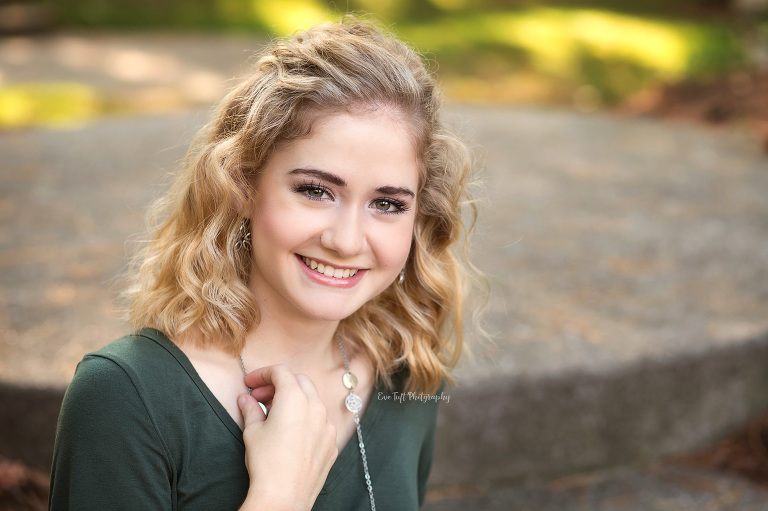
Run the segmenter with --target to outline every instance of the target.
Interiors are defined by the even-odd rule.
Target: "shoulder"
[[[51,490],[52,508],[64,509],[76,502],[79,509],[166,509],[170,496],[168,482],[174,466],[166,439],[161,433],[154,409],[152,384],[147,379],[153,369],[144,367],[141,360],[163,352],[133,336],[127,336],[116,341],[96,352],[86,355],[78,366],[74,377],[65,394],[58,422],[52,467]]]
[[[162,333],[153,329],[143,329],[113,341],[99,350],[85,355],[83,362],[92,359],[105,359],[124,367],[139,368],[143,364],[157,365],[159,363],[167,363],[177,359],[181,351]]]
[[[144,329],[132,334],[119,338],[97,351],[86,354],[83,359],[78,365],[73,382],[84,379],[112,377],[121,372],[131,379],[140,378],[160,378],[164,376],[166,371],[175,366],[182,367],[183,354],[168,338],[158,331],[149,329]]]
[[[99,350],[86,355],[78,365],[74,377],[67,390],[65,397],[65,404],[76,407],[87,406],[91,409],[101,406],[122,407],[129,401],[137,399],[141,400],[147,394],[168,386],[174,379],[169,377],[175,372],[183,374],[185,370],[179,359],[182,354],[169,340],[158,331],[150,330],[143,330],[116,340]]]

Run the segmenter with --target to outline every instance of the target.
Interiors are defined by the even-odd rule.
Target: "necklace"
[[[358,383],[357,377],[351,372],[347,354],[342,340],[338,332],[336,335],[345,366],[345,372],[342,378],[342,384],[350,391],[345,400],[345,407],[354,415],[354,419],[358,441],[358,445],[362,461],[366,485],[369,496],[371,507],[371,511],[375,511],[375,504],[371,480],[368,467],[366,454],[360,422],[359,413],[362,408],[363,404],[362,400],[354,391]],[[239,358],[244,376],[248,374],[247,373],[241,352]],[[267,412],[265,407],[260,401],[259,403],[265,414],[265,416]],[[252,389],[248,386],[248,393],[251,395]]]

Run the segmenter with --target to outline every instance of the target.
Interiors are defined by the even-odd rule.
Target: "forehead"
[[[269,172],[287,173],[296,168],[312,168],[340,175],[349,181],[368,182],[378,185],[383,181],[394,181],[388,184],[407,185],[415,190],[419,181],[420,159],[412,140],[412,135],[406,122],[390,109],[378,109],[374,111],[348,112],[317,116],[307,136],[293,140],[276,149],[268,161],[265,170]]]

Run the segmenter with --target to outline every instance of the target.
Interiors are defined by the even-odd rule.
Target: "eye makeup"
[[[302,194],[310,200],[336,200],[330,189],[322,184],[324,180],[336,186],[346,188],[348,183],[342,178],[336,175],[322,170],[302,168],[297,168],[290,171],[289,175],[302,176],[311,176],[319,179],[307,180],[293,185],[293,192]],[[410,205],[405,201],[391,197],[397,195],[415,198],[415,193],[408,188],[386,185],[376,188],[375,192],[383,195],[372,200],[369,205],[381,214],[398,214],[406,212],[411,209]]]

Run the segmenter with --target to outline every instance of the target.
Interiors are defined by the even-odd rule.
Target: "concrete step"
[[[535,485],[515,485],[498,488],[470,489],[456,489],[429,492],[423,511],[459,511],[472,510],[495,511],[523,510],[552,511],[764,511],[768,506],[768,489],[743,479],[709,469],[662,464],[647,466],[629,467],[608,471],[574,475]]]
[[[459,371],[461,386],[451,392],[455,399],[443,407],[435,480],[458,484],[471,480],[507,481],[646,460],[697,447],[719,436],[768,406],[768,205],[768,160],[755,139],[726,132],[647,120],[582,115],[542,109],[463,109],[454,112],[483,149],[489,205],[483,213],[475,243],[481,266],[491,274],[492,288],[488,319],[496,334],[494,346],[480,346],[475,364],[467,364]]]
[[[646,460],[699,446],[719,436],[768,406],[768,202],[768,164],[756,141],[740,135],[685,126],[547,110],[452,107],[451,118],[473,137],[481,152],[488,199],[474,243],[480,266],[489,273],[493,288],[486,322],[495,333],[494,343],[476,345],[474,362],[463,364],[458,373],[460,387],[447,389],[441,412],[433,480],[434,485],[503,484]],[[126,241],[141,232],[143,208],[165,188],[164,175],[175,167],[205,115],[194,113],[107,120],[78,130],[6,132],[0,135],[3,222],[0,226],[0,411],[0,453],[41,468],[48,466],[58,402],[79,358],[125,332],[114,300],[121,287],[115,277],[125,265]]]

